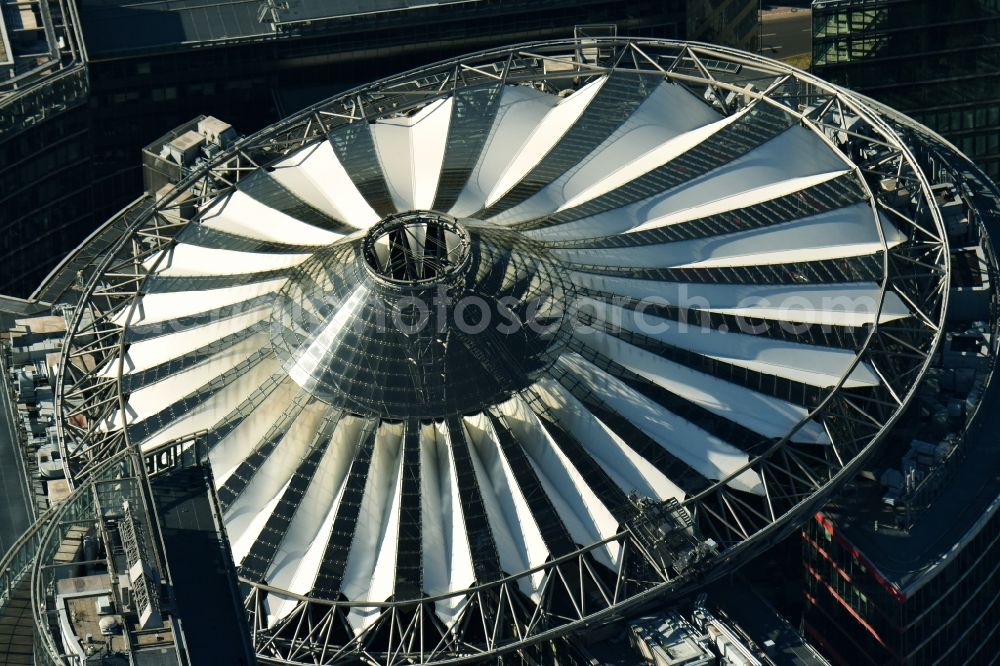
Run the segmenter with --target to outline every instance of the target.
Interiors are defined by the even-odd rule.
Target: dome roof
[[[471,220],[464,223],[439,213],[414,211],[388,217],[361,236],[354,234],[316,253],[293,270],[271,309],[271,343],[291,378],[325,402],[355,414],[399,420],[410,418],[443,418],[451,414],[474,412],[501,402],[532,384],[557,359],[560,340],[566,337],[562,311],[572,300],[572,287],[561,265],[544,246],[512,231]]]
[[[471,120],[457,113],[469,100],[445,97],[409,115],[350,125],[255,174],[205,210],[151,266],[145,297],[124,326],[135,332],[126,359],[132,441],[146,447],[211,426],[264,388],[267,392],[218,443],[211,455],[237,562],[252,576],[289,590],[384,600],[395,594],[393,564],[401,525],[393,504],[408,499],[441,518],[439,537],[422,543],[426,594],[472,585],[477,577],[464,530],[492,531],[493,575],[517,573],[615,533],[628,507],[626,493],[681,500],[721,479],[742,493],[762,493],[758,472],[742,471],[754,446],[789,434],[802,443],[829,444],[821,422],[806,420],[809,405],[848,374],[849,387],[878,384],[867,364],[851,368],[875,312],[852,312],[823,305],[846,292],[877,305],[884,247],[906,239],[888,220],[879,220],[850,161],[781,108],[759,103],[726,118],[676,82],[617,70],[559,95],[520,85],[468,90],[462,97],[492,96]],[[468,306],[468,316],[496,316],[501,299],[510,296],[518,324],[533,304],[560,320],[562,308],[576,308],[575,319],[548,335],[535,335],[527,324],[504,336],[498,322],[454,321],[456,305],[469,296],[491,309]],[[436,486],[433,497],[403,498],[407,436]],[[458,498],[479,494],[483,525],[457,525]],[[180,331],[147,339],[141,332],[152,322],[193,317],[198,321]],[[788,335],[783,324],[843,328],[843,345],[813,334]],[[777,330],[754,334],[726,327],[741,316]],[[354,483],[361,512],[345,518],[340,496]],[[318,481],[297,494],[288,486],[307,464]],[[766,385],[776,379],[795,385],[801,394],[791,401]],[[908,315],[897,298],[889,298],[883,320]],[[434,269],[426,261],[435,235],[444,237]],[[450,560],[454,567],[434,585],[430,569]],[[344,521],[343,549],[325,521]],[[281,510],[283,533],[264,532]],[[451,177],[460,161],[469,172],[465,183]]]
[[[346,96],[274,128],[213,162],[219,189],[205,193],[195,175],[182,186],[201,194],[160,208],[161,220],[186,209],[178,234],[140,253],[141,292],[105,316],[122,343],[100,358],[96,374],[115,384],[121,400],[105,411],[99,428],[151,453],[194,438],[210,460],[234,560],[244,581],[261,591],[253,610],[259,630],[297,632],[303,606],[316,601],[336,606],[346,641],[378,624],[384,604],[430,598],[428,621],[455,632],[488,585],[511,584],[512,609],[541,603],[557,565],[575,556],[587,573],[590,605],[619,587],[668,584],[694,561],[724,561],[821,494],[856,461],[902,408],[935,343],[947,254],[930,249],[941,222],[892,132],[833,92],[767,60],[708,63],[733,80],[722,89],[684,45],[659,45],[674,63],[622,41],[618,66],[565,68],[572,55],[486,54],[452,87],[450,65],[377,84],[361,97]],[[625,556],[651,511],[662,521],[635,555]],[[109,263],[91,288],[95,295],[114,274]],[[560,602],[586,616],[571,595]]]

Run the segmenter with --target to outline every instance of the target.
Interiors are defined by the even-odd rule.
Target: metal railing
[[[86,65],[80,64],[48,77],[31,87],[5,98],[0,99],[0,137],[6,139],[22,131],[38,125],[50,117],[86,103],[89,96],[89,82]]]
[[[52,563],[71,526],[99,520],[95,492],[95,484],[119,478],[125,473],[139,471],[133,453],[124,451],[104,461],[92,477],[82,484],[62,503],[43,514],[14,544],[0,560],[0,616],[15,605],[14,590],[27,580],[31,581],[31,609],[35,627],[34,638],[35,663],[50,666],[69,666],[76,663],[60,647],[54,634],[50,631],[48,601],[52,598],[51,591],[55,582],[55,572],[46,566]]]
[[[153,196],[144,194],[133,201],[98,228],[70,253],[41,281],[40,285],[32,295],[32,300],[53,304],[57,304],[67,300],[67,293],[76,288],[82,289],[93,273],[105,250],[110,247],[131,227],[133,223],[147,213],[153,202]],[[70,300],[75,304],[75,298]]]
[[[0,80],[0,138],[5,140],[22,131],[35,126],[53,116],[86,103],[90,93],[85,49],[75,4],[72,0],[40,0],[38,7],[49,45],[48,60],[10,78]],[[53,16],[53,7],[59,12],[59,24]],[[57,35],[56,27],[62,29]]]

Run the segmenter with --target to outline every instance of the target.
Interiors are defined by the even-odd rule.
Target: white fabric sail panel
[[[731,234],[651,245],[623,248],[553,249],[554,254],[569,262],[618,267],[657,268],[726,267],[816,261],[873,254],[884,249],[872,209],[865,202],[785,223]],[[886,244],[893,247],[905,241],[905,236],[885,220],[883,226]]]
[[[620,415],[628,419],[671,454],[708,479],[715,480],[727,479],[750,461],[747,454],[696,426],[645,397],[576,354],[572,353],[561,356],[557,363],[580,379]],[[735,489],[756,494],[763,494],[763,486],[757,472],[748,469],[728,480],[726,484]]]
[[[486,206],[492,205],[518,183],[554,148],[587,108],[607,80],[607,76],[602,76],[587,84],[564,99],[560,99],[557,104],[543,117],[511,160],[500,179],[492,189],[486,199]]]
[[[505,86],[501,95],[495,119],[476,165],[456,202],[448,212],[455,217],[467,216],[481,209],[489,194],[493,190],[521,147],[546,115],[559,101],[558,97],[527,86]]]
[[[590,191],[612,174],[626,169],[661,146],[683,134],[718,121],[721,117],[718,113],[679,84],[663,81],[613,133],[575,167],[522,203],[491,219],[496,222],[507,224],[542,216],[563,208],[571,201],[575,201],[585,192]]]
[[[877,313],[878,322],[883,323],[909,317],[912,313],[896,292],[887,290],[880,311],[879,307],[880,291],[877,287],[867,288],[844,284],[839,293],[827,294],[814,298],[812,294],[802,297],[792,296],[773,305],[752,303],[742,307],[724,308],[712,308],[716,312],[743,317],[756,317],[809,324],[832,325],[859,327],[874,323]]]
[[[319,402],[313,402],[305,407],[292,423],[288,431],[278,444],[280,455],[267,456],[246,487],[224,514],[224,522],[232,549],[234,562],[240,563],[246,556],[281,496],[295,470],[313,442],[321,420],[327,407]]]
[[[285,618],[302,603],[299,599],[292,597],[285,597],[276,592],[269,592],[263,603],[266,620],[268,626],[273,626]]]
[[[462,419],[471,443],[469,447],[474,468],[502,568],[508,573],[522,571],[542,565],[550,555],[521,490],[485,416],[480,414]],[[521,591],[537,602],[540,598],[538,592],[544,575],[539,572],[530,576],[525,576],[518,580]]]
[[[236,190],[212,203],[201,216],[198,223],[210,228],[251,239],[305,246],[316,246],[329,244],[342,237],[340,234],[318,228],[295,219],[258,201],[241,191]]]
[[[607,322],[676,347],[714,358],[727,363],[823,388],[835,385],[848,370],[856,355],[851,351],[790,342],[761,336],[698,327],[696,323],[685,325],[646,313],[641,314],[630,312],[616,305],[581,298],[581,306]],[[879,379],[867,365],[862,363],[855,368],[845,385],[851,388],[879,386]]]
[[[702,206],[711,205],[724,195],[731,205],[738,208],[749,204],[761,195],[752,193],[741,203],[741,194],[801,178],[843,173],[853,167],[811,131],[799,126],[792,126],[774,138],[725,164],[676,187],[624,207],[558,226],[531,231],[529,235],[548,240],[604,236],[636,230],[644,225],[651,227],[659,226],[658,219],[683,211],[688,214]],[[697,144],[703,140],[711,145],[713,134],[742,115],[737,114],[688,134],[707,132],[707,136],[698,136]],[[620,178],[614,181],[618,186],[629,181]],[[582,197],[570,204],[575,206],[583,202]]]
[[[580,443],[602,468],[625,493],[635,491],[643,496],[665,501],[672,498],[680,502],[684,500],[685,492],[629,446],[560,384],[547,376],[533,385],[533,390],[544,403],[557,417],[561,426]]]
[[[230,370],[249,357],[253,353],[270,344],[267,332],[260,332],[221,351],[195,365],[167,376],[155,383],[143,387],[129,394],[126,406],[129,412],[129,423],[139,422],[157,414],[180,398],[193,392]]]
[[[134,307],[127,307],[113,317],[114,323],[124,326],[126,323],[133,327],[141,325],[166,322],[188,316],[207,312],[247,301],[262,295],[276,291],[286,282],[285,277],[229,287],[196,291],[189,291],[150,293],[145,294]]]
[[[571,271],[572,282],[590,289],[637,299],[646,299],[650,305],[672,305],[684,308],[794,323],[860,326],[874,323],[881,295],[880,287],[874,283],[860,283],[801,285],[754,285],[662,282]],[[911,314],[898,295],[889,291],[878,320],[885,322],[907,317]],[[697,312],[691,312],[692,321],[697,321]]]
[[[240,564],[265,526],[269,518],[278,506],[282,496],[287,490],[291,480],[289,476],[283,476],[284,482],[273,490],[273,494],[266,495],[261,491],[261,499],[254,506],[252,511],[243,513],[239,518],[246,518],[239,529],[230,529],[228,520],[224,519],[227,534],[235,563]]]
[[[212,325],[187,328],[180,326],[165,326],[163,335],[142,340],[128,346],[122,364],[123,376],[146,370],[171,360],[179,358],[227,336],[244,330],[269,316],[269,311],[265,308],[259,308],[247,313],[215,321]],[[108,361],[98,373],[102,376],[117,376],[120,359],[116,356]]]
[[[702,258],[678,266],[683,268],[749,266],[795,262],[818,261],[871,255],[897,246],[906,241],[906,237],[883,216],[879,214],[882,230],[881,237],[874,223],[867,225],[872,212],[864,203],[776,226],[764,231],[719,238],[708,253],[702,252]]]
[[[641,231],[702,218],[736,209],[755,205],[800,191],[843,175],[847,171],[837,171],[791,179],[733,194],[725,194],[706,204],[685,209],[657,217],[646,215],[641,206],[628,206],[556,225],[525,231],[526,235],[550,242],[573,241]],[[585,202],[581,200],[573,205],[578,205]]]
[[[826,388],[833,388],[848,370],[854,359],[853,353],[843,353],[840,364],[842,370],[838,375],[834,369],[818,373],[810,372],[801,354],[795,354],[794,368],[782,363],[782,355],[778,349],[774,349],[762,359],[752,358],[737,358],[730,355],[708,355],[720,361],[766,374],[776,374],[801,383]],[[848,388],[870,387],[878,385],[879,379],[867,363],[861,361],[844,382],[844,386]],[[830,366],[829,359],[823,359],[825,368]]]
[[[149,270],[159,261],[156,272],[158,277],[178,277],[201,276],[232,275],[288,269],[298,265],[310,257],[310,254],[268,253],[256,253],[204,247],[185,243],[178,243],[169,249],[152,256],[143,263]]]
[[[709,202],[686,208],[648,221],[628,231],[628,233],[633,233],[703,218],[756,205],[802,191],[846,174],[847,170],[841,170],[804,176],[794,177],[732,194],[727,194]]]
[[[389,255],[390,239],[387,237],[381,237],[374,241],[371,246],[377,256],[379,263],[386,266],[389,262]]]
[[[406,241],[412,253],[417,258],[416,262],[419,270],[423,275],[425,256],[423,251],[426,243],[427,229],[426,225],[417,225],[412,230],[405,234]],[[446,247],[449,241],[446,238]],[[431,207],[431,203],[427,208]]]
[[[769,438],[782,438],[797,424],[808,416],[808,409],[717,378],[709,374],[701,373],[630,344],[599,330],[576,336],[589,347],[609,358],[622,367],[693,403]],[[830,444],[829,435],[820,423],[810,420],[793,435],[792,441],[814,444]]]
[[[313,207],[325,213],[334,219],[359,229],[370,227],[378,221],[380,217],[362,195],[337,157],[332,145],[327,141],[321,141],[279,162],[271,173],[275,179]]]
[[[613,173],[565,203],[559,210],[567,210],[608,193],[665,164],[700,144],[707,141],[719,130],[735,121],[741,113],[714,122],[685,133],[651,150],[625,167]],[[646,199],[642,202],[596,215],[557,225],[527,231],[526,235],[546,240],[563,240],[605,236],[623,233],[645,221],[645,217],[639,214]]]
[[[381,422],[377,430],[373,454],[353,540],[344,571],[342,592],[348,599],[388,600],[394,592],[403,463],[402,448],[403,425],[398,423]],[[355,607],[348,612],[348,619],[357,633],[363,630],[377,618],[382,609]]]
[[[468,541],[463,511],[463,501],[457,482],[452,448],[448,446],[446,428],[442,422],[422,424],[420,434],[421,477],[421,507],[423,590],[427,595],[435,596],[466,589],[475,584],[475,572]],[[435,601],[435,613],[450,628],[458,619],[468,600],[463,594]]]
[[[211,428],[222,418],[231,412],[266,380],[280,368],[276,358],[271,356],[258,363],[249,371],[239,376],[224,388],[201,404],[193,408],[151,436],[142,441],[142,450],[147,451],[177,438],[188,436],[192,433]]]
[[[209,452],[209,458],[212,465],[214,483],[218,489],[223,486],[248,455],[248,447],[259,441],[273,424],[280,419],[281,415],[290,405],[294,397],[301,389],[291,381],[286,378],[257,408],[253,410],[226,436],[219,441]]]
[[[300,520],[297,514],[284,543],[304,544],[305,552],[299,561],[279,551],[280,566],[275,566],[268,580],[292,593],[305,595],[312,589],[326,550],[330,533],[341,501],[357,443],[366,420],[346,414],[338,424],[331,438],[331,443],[311,484],[309,494],[316,485],[315,495],[308,494],[303,500],[303,504],[313,498],[315,502]],[[272,593],[269,597],[269,618],[273,617],[275,621],[285,616],[299,604],[295,599],[278,599]],[[316,524],[317,516],[321,516],[320,523]]]
[[[614,537],[618,532],[619,523],[587,483],[577,469],[544,428],[539,419],[521,399],[516,398],[500,406],[497,411],[503,413],[510,431],[521,445],[547,496],[576,544],[590,544]],[[613,569],[618,563],[621,547],[614,541],[592,551],[593,555],[604,564]]]
[[[430,210],[433,206],[444,155],[453,104],[453,97],[431,103],[411,116],[378,120],[370,126],[376,150],[389,191],[397,210]]]
[[[325,355],[336,347],[336,343],[344,328],[352,322],[354,314],[366,301],[368,290],[365,286],[359,285],[345,301],[333,317],[325,323],[323,328],[312,340],[304,353],[296,353],[295,363],[288,371],[289,375],[298,383],[303,386],[309,386],[324,362]]]
[[[647,203],[655,203],[648,215],[649,219],[711,203],[719,198],[720,193],[744,192],[798,178],[846,171],[854,167],[814,132],[799,125],[793,125],[780,134],[726,164],[677,187],[660,194]]]
[[[334,503],[343,486],[354,458],[355,444],[363,420],[346,416],[337,425],[289,526],[287,532],[265,577],[270,584],[299,594],[306,594],[312,587],[325,550],[328,533],[321,529],[334,507]]]

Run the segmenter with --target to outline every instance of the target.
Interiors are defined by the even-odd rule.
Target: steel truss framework
[[[83,481],[107,458],[131,447],[126,428],[108,427],[112,414],[126,412],[121,363],[115,376],[99,372],[111,361],[124,358],[127,341],[119,322],[140,303],[145,278],[158,268],[153,260],[200,210],[259,168],[305,146],[324,140],[336,127],[415,110],[461,89],[496,82],[550,89],[560,82],[603,75],[614,69],[659,75],[683,85],[727,115],[754,103],[777,108],[816,133],[852,160],[869,203],[889,216],[909,241],[881,251],[881,308],[889,289],[905,302],[913,316],[867,327],[861,350],[835,387],[818,395],[811,413],[783,438],[765,442],[731,478],[751,468],[760,476],[765,492],[759,497],[731,490],[724,479],[685,499],[682,507],[700,538],[712,539],[719,548],[688,568],[666,561],[648,537],[642,511],[613,538],[623,552],[617,572],[595,567],[590,551],[608,542],[596,543],[537,568],[460,593],[468,598],[459,621],[447,627],[435,617],[433,604],[441,597],[385,602],[331,601],[299,596],[247,579],[246,607],[259,657],[265,663],[328,664],[355,662],[443,664],[474,661],[489,653],[509,652],[612,617],[663,592],[689,587],[779,538],[784,528],[803,518],[861,463],[906,407],[940,339],[947,306],[949,255],[941,218],[926,178],[906,145],[876,112],[850,93],[788,66],[738,51],[700,44],[620,39],[536,43],[488,51],[405,73],[349,92],[315,106],[243,140],[191,174],[139,220],[104,257],[74,315],[59,371],[60,439],[69,479]],[[819,446],[792,442],[790,437],[812,418],[824,423],[833,445]],[[297,609],[270,628],[262,605],[266,596],[297,599]],[[845,388],[846,379],[861,362],[869,365],[881,380],[877,388]],[[365,631],[354,633],[345,615],[359,608],[379,617]],[[543,578],[538,604],[521,594],[517,582],[535,574]],[[197,441],[188,439],[163,445],[154,454],[168,460]]]

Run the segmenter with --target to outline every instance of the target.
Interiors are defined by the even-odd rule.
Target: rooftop
[[[770,666],[830,666],[829,662],[799,635],[791,625],[742,577],[735,575],[713,583],[691,605],[687,602],[636,619],[628,625],[629,642],[635,653],[663,666],[705,666],[712,663],[721,666],[746,666],[766,664]],[[607,641],[595,636],[585,639],[593,642],[583,649],[585,654],[595,660],[588,663],[614,664],[625,666],[639,663],[624,646],[615,645],[618,635]]]
[[[865,557],[886,579],[907,596],[914,593],[975,535],[1000,504],[1000,452],[994,434],[1000,426],[1000,412],[992,407],[1000,397],[1000,390],[994,382],[984,395],[976,429],[971,431],[964,446],[964,457],[956,460],[947,470],[944,482],[928,508],[916,515],[912,527],[905,531],[891,528],[899,512],[881,502],[886,489],[876,481],[858,480],[837,504],[823,510],[833,520],[837,531],[863,552]]]
[[[892,519],[893,512],[879,501],[883,491],[877,483],[856,486],[856,493],[831,512],[841,533],[865,554],[878,571],[906,595],[912,594],[955,552],[978,532],[979,528],[996,509],[1000,495],[1000,449],[990,435],[982,435],[971,443],[965,458],[954,471],[942,494],[936,498],[928,511],[919,515],[913,527],[906,532],[886,529],[875,530],[876,520],[886,524]],[[993,433],[1000,424],[1000,416],[994,409],[987,409],[983,417],[988,423],[983,426],[985,433]],[[997,400],[993,389],[991,399]]]
[[[128,2],[124,0],[80,0],[79,7],[88,51],[93,55],[98,56],[114,52],[171,46],[186,43],[231,40],[270,34],[270,27],[257,19],[257,12],[262,3],[257,0],[195,0]]]
[[[330,18],[340,18],[381,13],[404,11],[436,6],[478,2],[481,0],[342,0],[336,3],[331,3],[327,0],[305,0],[275,10],[276,23],[289,23]]]
[[[918,511],[910,516],[911,524],[907,530],[894,529],[901,513],[883,500],[887,489],[876,480],[858,478],[836,503],[824,509],[841,535],[847,538],[884,577],[905,595],[910,596],[935,575],[981,528],[1000,506],[1000,450],[994,434],[1000,426],[1000,413],[995,407],[1000,397],[1000,388],[994,380],[983,391],[963,443],[949,461],[924,484],[933,487],[930,496],[919,502]],[[959,175],[964,195],[981,217],[985,228],[992,238],[1000,238],[1000,207],[995,189],[982,174],[974,171],[966,157],[936,146],[935,155],[941,165]],[[996,372],[995,360],[980,369],[983,373]],[[960,267],[960,272],[972,269],[967,262]]]
[[[786,619],[759,594],[749,582],[739,577],[719,580],[706,589],[710,599],[730,621],[766,652],[770,662],[777,666],[829,666],[829,662],[822,656],[790,625]]]
[[[175,47],[196,43],[224,42],[255,39],[279,35],[293,29],[316,27],[316,23],[335,21],[350,27],[360,18],[437,7],[447,4],[473,4],[481,0],[340,0],[334,3],[327,0],[299,0],[293,3],[265,2],[258,0],[80,0],[80,10],[86,41],[91,55],[99,56],[120,52]]]
[[[106,646],[109,652],[125,651],[129,648],[126,638],[121,632],[103,636],[99,625],[102,618],[112,614],[102,613],[98,608],[100,599],[109,599],[112,595],[111,579],[106,573],[65,579],[57,581],[57,595],[64,600],[60,612],[65,610],[68,621],[76,637],[80,637],[80,649],[89,654],[93,651],[104,650]]]
[[[0,295],[0,329],[8,329],[13,325],[15,318],[28,315],[33,315],[46,311],[45,306],[32,301],[24,300],[19,298]]]
[[[71,8],[68,15],[63,13],[64,3],[47,0],[0,0],[0,66],[8,65],[14,69],[0,77],[0,96],[9,91],[22,91],[37,79],[48,77],[66,67],[84,61],[79,48],[74,16]]]
[[[61,0],[0,0],[0,132],[5,138],[33,126],[41,118],[80,106],[86,99],[89,85],[86,76],[86,68],[74,3]]]
[[[58,616],[59,644],[69,654],[83,660],[102,653],[111,653],[101,663],[114,666],[130,664],[154,666],[178,666],[187,661],[182,658],[183,632],[170,613],[161,615],[161,583],[167,588],[171,584],[156,554],[155,525],[151,523],[141,498],[142,490],[135,477],[97,482],[94,493],[96,522],[88,523],[81,518],[61,541],[51,575],[55,589],[51,610]]]
[[[871,4],[871,0],[813,0],[811,7],[814,9],[824,9],[824,8],[841,6],[846,7],[855,6],[865,2]]]
[[[881,251],[883,245],[859,183],[824,139],[765,104],[728,121],[686,87],[643,72],[618,70],[557,94],[525,86],[485,87],[459,93],[461,100],[433,100],[412,113],[339,126],[325,139],[243,177],[236,189],[203,206],[203,217],[185,227],[146,283],[140,305],[124,324],[132,341],[122,360],[132,441],[148,452],[190,432],[205,430],[234,555],[244,578],[324,599],[341,593],[340,584],[361,599],[375,583],[392,590],[399,580],[390,567],[375,569],[376,558],[395,554],[397,524],[361,521],[310,480],[315,469],[348,475],[341,452],[394,460],[408,449],[433,452],[449,438],[460,446],[468,436],[490,456],[514,450],[519,438],[532,446],[505,485],[448,464],[434,470],[449,483],[478,482],[495,514],[530,509],[506,502],[522,483],[535,487],[530,456],[538,456],[560,504],[534,507],[554,553],[606,539],[632,510],[625,492],[635,489],[664,502],[723,477],[736,490],[763,497],[763,479],[744,467],[756,442],[784,435],[806,447],[831,441],[798,397],[746,379],[746,368],[822,391],[850,372],[847,386],[877,386],[880,381],[865,362],[849,369],[855,354],[825,338],[730,333],[726,323],[689,337],[669,323],[678,315],[665,307],[657,313],[662,337],[646,336],[639,321],[594,299],[594,333],[573,333],[562,309],[576,292],[594,294],[697,296],[727,312],[761,296],[755,316],[778,322],[785,313],[773,305],[785,297],[814,302],[811,317],[843,328],[847,345],[860,341],[852,331],[876,315],[838,310],[824,295],[874,292],[874,282],[846,287],[821,273],[790,286],[777,268],[792,251],[802,264]],[[387,334],[379,314],[415,298],[430,304],[441,290],[508,306],[523,321],[540,321],[544,326],[476,328],[504,316],[491,310],[467,327],[461,309],[446,301],[427,310],[431,325]],[[515,571],[542,565],[532,522],[510,517],[496,552]],[[625,142],[618,138],[639,127],[657,127],[650,139],[665,161],[682,138],[700,146],[671,162],[670,180],[649,169],[649,141]],[[400,464],[373,464],[370,484],[357,490],[367,503],[386,501],[378,487],[403,489],[388,478]],[[424,582],[430,596],[462,589],[437,575],[438,543],[428,538]],[[450,124],[451,103],[485,93],[486,110],[474,125]],[[796,192],[810,184],[808,205],[763,205],[754,197],[765,184],[774,193]],[[374,531],[341,550],[322,525],[326,515],[342,515],[346,533]],[[640,478],[599,423],[616,426],[650,476]],[[595,458],[594,477],[578,483],[561,446]],[[238,438],[222,419],[257,386],[267,400],[249,399]],[[700,277],[689,288],[652,271],[661,265],[686,266]],[[717,271],[767,265],[735,288],[717,283]],[[724,213],[757,205],[752,229],[729,241],[746,222]],[[594,222],[589,211],[605,211],[613,188],[624,211]],[[604,498],[589,488],[598,482],[597,459],[610,476]],[[904,303],[887,297],[882,318],[905,316]],[[470,582],[475,574],[472,556],[450,566]],[[707,220],[703,230],[667,237],[692,219]],[[207,322],[184,331],[154,325],[175,320]],[[632,246],[620,248],[604,238],[629,230]],[[283,436],[256,450],[272,423]],[[547,138],[543,146],[528,131],[537,124]],[[615,316],[625,320],[620,338],[610,325]],[[884,228],[893,245],[902,238],[897,228]],[[489,143],[472,139],[495,125]],[[309,557],[283,558],[277,546]],[[225,355],[225,365],[200,361]]]
[[[165,540],[167,544],[166,555],[174,573],[175,592],[179,615],[183,618],[188,651],[194,664],[210,663],[223,664],[251,663],[252,655],[248,631],[236,590],[237,580],[213,515],[208,480],[201,469],[195,468],[157,478],[154,485]],[[192,567],[184,563],[200,561],[207,566]]]

